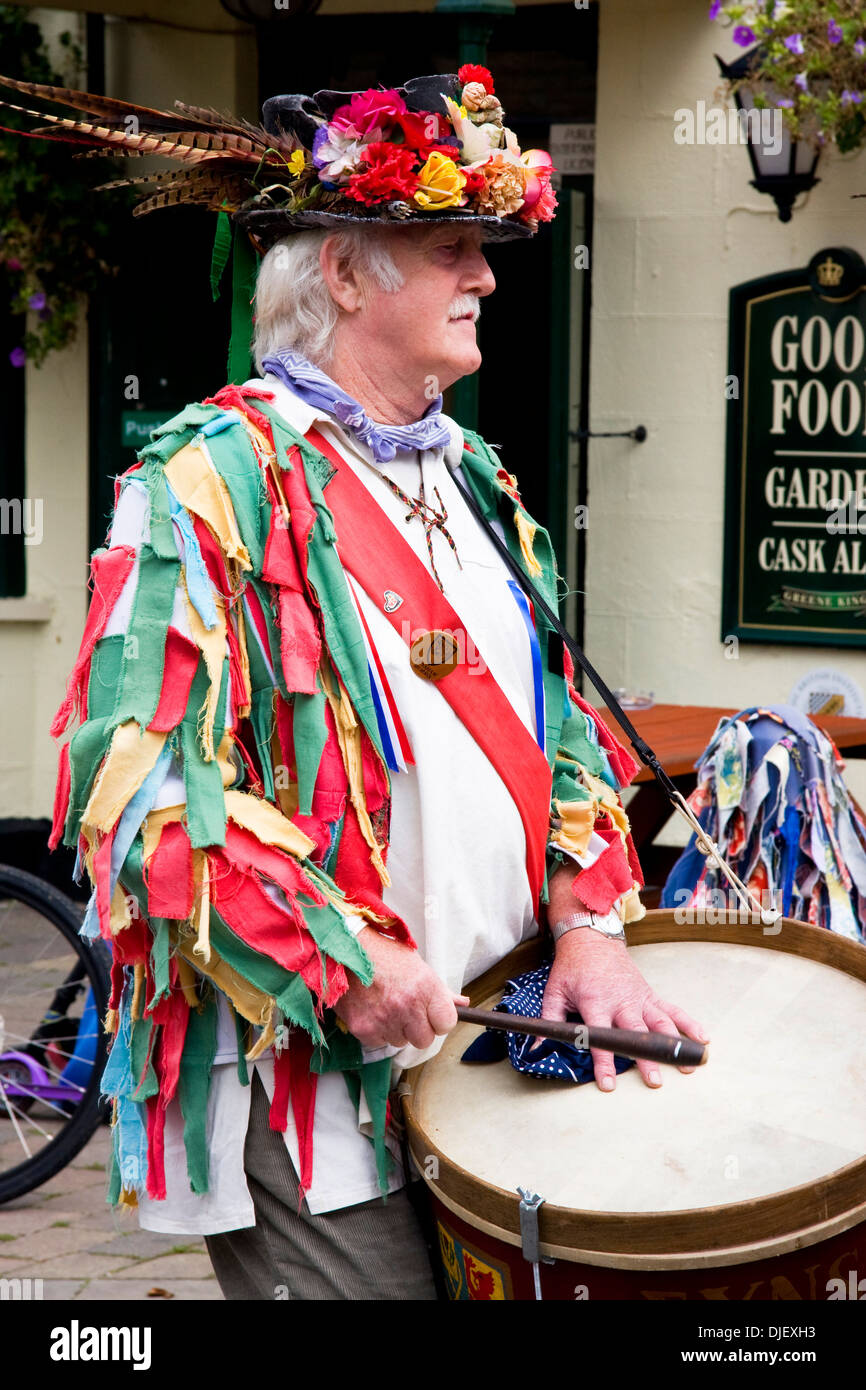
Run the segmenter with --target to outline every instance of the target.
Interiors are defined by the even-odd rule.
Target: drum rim
[[[818,1179],[743,1201],[713,1206],[649,1212],[606,1212],[544,1204],[538,1213],[541,1244],[591,1255],[664,1256],[668,1259],[737,1251],[742,1262],[768,1257],[773,1244],[787,1246],[797,1239],[806,1247],[820,1241],[819,1227],[853,1212],[866,1201],[866,1160],[866,1155]],[[675,940],[717,942],[776,950],[804,956],[866,982],[866,949],[860,944],[806,923],[785,919],[778,935],[755,937],[759,928],[738,922],[732,913],[717,924],[679,926],[670,910],[654,910],[625,928],[628,945],[657,944]],[[473,1211],[473,1196],[484,1198],[478,1217],[520,1240],[519,1196],[476,1177],[455,1163],[423,1132],[414,1112],[414,1090],[424,1066],[411,1069],[406,1078],[413,1091],[404,1095],[404,1113],[409,1147],[425,1182],[436,1195],[446,1195],[465,1211]],[[542,941],[538,936],[509,954],[507,974],[500,963],[464,989],[474,1004],[502,987],[506,978],[530,967],[537,961]],[[428,1178],[424,1162],[432,1155],[438,1160],[438,1179]],[[740,1254],[745,1243],[752,1247],[751,1253]]]

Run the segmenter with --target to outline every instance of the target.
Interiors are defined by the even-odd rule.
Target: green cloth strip
[[[184,1142],[187,1159],[187,1169],[190,1186],[194,1193],[201,1194],[208,1192],[209,1172],[207,1137],[207,1106],[213,1062],[217,1044],[217,1003],[213,990],[208,986],[201,1010],[194,1008],[190,1010],[186,1036],[180,1064],[178,1093],[184,1124]]]
[[[251,376],[252,309],[251,302],[255,284],[257,265],[255,253],[247,235],[239,225],[235,224],[233,241],[231,335],[227,367],[227,381],[232,384],[240,385]]]
[[[211,259],[210,282],[213,302],[217,301],[220,296],[220,282],[231,251],[232,237],[232,228],[230,219],[227,213],[223,211],[218,211]]]
[[[113,719],[116,725],[134,718],[143,729],[151,723],[159,703],[164,673],[166,640],[181,566],[177,557],[169,561],[155,555],[149,544],[140,546],[138,580],[124,645],[121,675],[118,685]]]

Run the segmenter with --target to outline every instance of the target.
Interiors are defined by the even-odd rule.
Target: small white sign
[[[549,152],[556,170],[562,175],[577,174],[593,174],[595,161],[595,124],[561,123],[552,123],[550,127]]]

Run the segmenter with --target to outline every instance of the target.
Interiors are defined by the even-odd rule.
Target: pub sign
[[[847,248],[824,248],[802,269],[774,274],[733,287],[730,291],[727,444],[722,639],[843,646],[866,645],[866,266],[859,253]]]

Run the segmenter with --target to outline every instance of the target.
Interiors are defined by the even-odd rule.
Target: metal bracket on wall
[[[644,442],[647,437],[646,427],[640,425],[629,431],[613,432],[596,432],[589,430],[568,431],[568,437],[572,439],[579,439],[609,437],[625,437],[632,438],[638,442]]]

